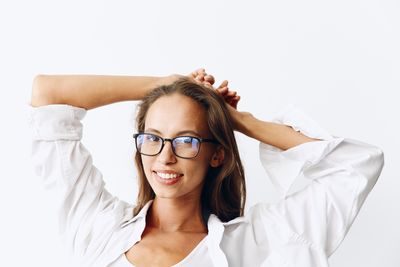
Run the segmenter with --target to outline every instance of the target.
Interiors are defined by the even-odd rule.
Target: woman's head
[[[196,139],[191,143],[195,152],[198,146],[201,146],[195,158],[182,158],[179,150],[179,142],[175,142],[175,154],[172,148],[172,142],[166,141],[160,153],[154,156],[143,155],[136,151],[135,160],[139,175],[139,191],[135,213],[139,211],[148,201],[156,196],[160,198],[196,198],[201,200],[202,207],[208,209],[223,221],[227,221],[242,215],[246,197],[244,174],[230,120],[229,113],[225,106],[224,99],[213,90],[202,86],[187,79],[182,79],[170,85],[158,87],[145,96],[138,107],[137,120],[137,129],[139,133],[150,133],[163,138],[171,139],[178,136],[191,136],[206,139],[216,140],[216,142],[203,142],[198,145]],[[172,172],[178,175],[179,179],[163,180],[160,176],[167,172]],[[181,144],[188,142],[193,139],[187,138],[181,140]],[[156,136],[148,136],[153,141]]]

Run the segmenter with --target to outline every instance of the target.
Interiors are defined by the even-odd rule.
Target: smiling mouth
[[[155,171],[156,174],[160,177],[164,179],[172,179],[182,176],[182,174],[174,173],[167,173],[159,172]]]
[[[184,174],[171,174],[161,173],[154,171],[153,174],[154,172],[157,181],[164,185],[171,185],[175,184],[180,180],[183,175]]]

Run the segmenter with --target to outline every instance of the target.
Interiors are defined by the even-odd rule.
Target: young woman
[[[214,89],[214,78],[201,69],[187,76],[173,75],[165,77],[73,75],[40,75],[35,78],[32,96],[31,123],[34,135],[32,151],[37,173],[42,176],[47,187],[58,192],[60,231],[70,252],[73,266],[238,266],[299,267],[328,266],[328,257],[333,253],[345,236],[367,196],[379,176],[383,166],[383,153],[379,148],[354,140],[332,136],[299,111],[291,108],[271,122],[259,120],[250,113],[237,111],[238,96],[228,88],[226,81]],[[92,164],[91,155],[81,143],[82,131],[81,120],[89,109],[124,100],[141,100],[137,116],[137,131],[133,136],[136,147],[135,163],[138,171],[139,191],[136,205],[131,205],[111,195],[105,188],[101,173]],[[245,178],[234,135],[234,129],[260,141],[260,155],[263,166],[284,197],[280,202],[273,204],[260,203],[252,207],[244,214],[246,195]],[[300,175],[310,180],[310,184],[296,193],[288,194],[289,188]]]

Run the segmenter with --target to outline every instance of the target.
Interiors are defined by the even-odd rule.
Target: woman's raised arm
[[[204,69],[201,71],[194,72],[190,75],[197,81],[210,88],[215,90],[224,98],[226,106],[229,111],[234,129],[242,133],[263,143],[268,144],[281,149],[286,150],[304,143],[314,141],[319,141],[320,139],[311,138],[293,129],[292,127],[282,124],[260,120],[255,117],[249,112],[237,111],[237,105],[240,100],[240,97],[235,90],[234,92],[228,88],[228,81],[224,80],[217,88],[213,86],[215,80],[213,76],[206,73]]]
[[[320,140],[318,139],[311,138],[293,129],[292,127],[282,124],[260,120],[255,117],[249,112],[237,111],[237,105],[241,97],[237,95],[235,91],[230,91],[227,85],[229,83],[225,80],[216,90],[224,97],[226,105],[230,113],[234,129],[242,133],[263,143],[268,144],[281,149],[286,150],[304,143],[314,141]]]
[[[279,247],[279,257],[286,263],[292,266],[302,265],[309,266],[311,262],[317,262],[318,266],[327,266],[327,259],[338,247],[344,239],[368,195],[374,186],[384,166],[384,157],[381,149],[372,145],[356,140],[331,135],[304,113],[292,106],[287,107],[283,113],[276,117],[270,122],[257,119],[251,113],[238,111],[230,104],[226,103],[236,130],[260,141],[260,157],[262,165],[281,196],[281,200],[275,204],[261,204],[255,207],[249,216],[255,223],[252,232],[271,237],[267,240],[273,240],[269,247]]]
[[[92,109],[101,106],[117,102],[131,100],[139,100],[145,96],[148,91],[160,85],[167,84],[174,82],[181,75],[173,75],[162,77],[140,76],[121,76],[99,75],[39,75],[34,78],[32,92],[31,105],[34,107],[53,104],[67,104],[87,109]]]
[[[315,141],[319,141],[319,139],[311,138],[305,135],[289,126],[282,124],[272,122],[264,121],[258,119],[248,112],[240,112],[233,108],[229,105],[227,105],[232,117],[235,129],[242,133],[263,143],[268,144],[283,150],[286,150],[301,144],[308,142]]]

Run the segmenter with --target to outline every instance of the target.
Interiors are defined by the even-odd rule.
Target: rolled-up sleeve
[[[293,106],[289,107],[272,121],[287,125],[307,136],[322,140],[305,143],[284,151],[260,142],[260,158],[263,166],[273,183],[281,194],[282,198],[272,209],[287,227],[297,236],[298,240],[305,240],[314,246],[324,251],[327,256],[331,255],[344,238],[366,198],[378,179],[384,164],[384,159],[382,150],[372,145],[352,139],[332,136],[304,113]]]
[[[46,189],[53,191],[57,203],[59,219],[59,228],[63,240],[68,247],[73,256],[85,256],[88,262],[102,253],[114,230],[118,225],[129,208],[128,204],[113,196],[104,188],[105,184],[101,173],[93,164],[91,155],[81,142],[83,127],[81,121],[85,116],[87,111],[81,108],[67,105],[50,105],[39,107],[30,107],[30,124],[33,136],[32,149],[32,158],[35,173],[40,176]]]

